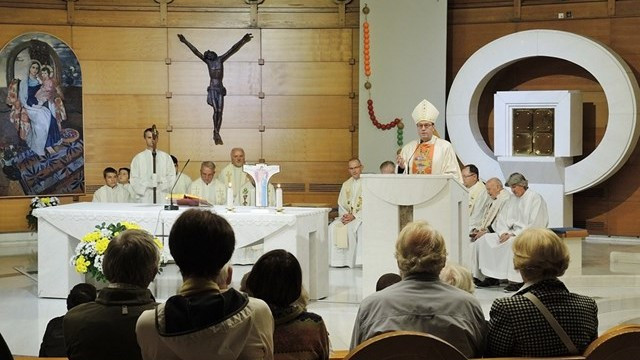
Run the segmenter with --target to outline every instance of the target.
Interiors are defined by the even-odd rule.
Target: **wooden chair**
[[[381,334],[367,340],[359,345],[344,358],[344,360],[418,360],[422,359],[429,360],[468,360],[465,356],[449,343],[435,336],[419,332],[409,331],[394,331],[387,333]]]
[[[589,345],[585,351],[584,355],[587,360],[635,360],[640,358],[640,325],[633,324],[627,325],[620,325],[608,330]]]

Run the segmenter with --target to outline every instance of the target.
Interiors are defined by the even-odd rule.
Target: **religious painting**
[[[85,192],[82,94],[82,75],[78,60],[72,50],[64,42],[52,35],[43,33],[25,33],[13,39],[0,50],[0,117],[0,197],[82,194]]]

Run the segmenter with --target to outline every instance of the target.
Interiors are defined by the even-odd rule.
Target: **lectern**
[[[394,255],[396,239],[401,229],[410,221],[425,220],[441,233],[445,238],[449,259],[459,263],[465,263],[468,256],[468,193],[465,187],[450,175],[410,175],[362,174],[362,184],[363,208],[362,212],[363,226],[362,248],[363,252],[363,280],[362,289],[364,297],[374,292],[377,279],[384,273],[399,272]]]

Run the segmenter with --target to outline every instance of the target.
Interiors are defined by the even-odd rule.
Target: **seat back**
[[[453,346],[445,341],[435,336],[425,333],[410,331],[395,331],[387,333],[381,334],[367,340],[359,345],[346,356],[344,360],[419,360],[423,359],[427,360],[466,360],[467,358]]]
[[[590,344],[585,351],[584,355],[587,360],[634,360],[640,358],[640,325],[633,324],[627,325],[620,325],[608,330]]]

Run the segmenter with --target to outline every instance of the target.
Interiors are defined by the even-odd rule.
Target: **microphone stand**
[[[170,204],[168,204],[164,206],[164,210],[171,210],[169,211],[178,210],[179,208],[178,204],[173,204],[173,191],[178,182],[186,167],[190,161],[190,159],[188,159],[183,166],[177,177],[175,182],[172,187],[170,191]]]
[[[157,151],[156,153],[157,141],[157,129],[155,124],[153,124],[152,127],[153,147],[152,153],[153,165],[153,173],[154,177],[157,177],[156,172],[156,159]],[[157,196],[156,192],[157,190],[157,186],[153,186],[153,204],[157,204]]]

